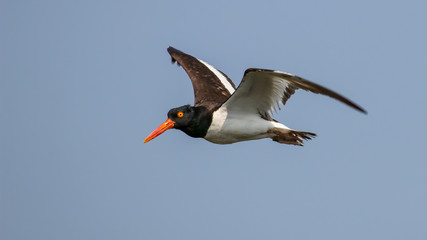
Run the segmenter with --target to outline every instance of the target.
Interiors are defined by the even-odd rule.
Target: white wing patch
[[[264,69],[258,69],[252,68],[247,70],[246,71],[242,81],[235,92],[224,104],[229,110],[236,111],[257,112],[266,117],[273,110],[277,110],[280,103],[285,104],[286,102],[297,89],[301,89],[315,93],[325,95],[335,99],[366,114],[365,110],[348,99],[337,93],[320,85],[286,72],[275,71]]]
[[[259,113],[262,115],[270,114],[272,110],[277,111],[285,93],[285,90],[290,84],[282,78],[274,75],[275,74],[266,74],[262,72],[252,72],[247,74],[235,93],[227,101],[224,105],[231,111],[241,111],[255,113]]]
[[[207,67],[209,68],[209,70],[213,72],[219,79],[224,87],[229,91],[230,95],[233,94],[233,93],[235,90],[231,84],[229,82],[225,76],[215,68],[207,63],[199,59],[196,59],[199,61]]]

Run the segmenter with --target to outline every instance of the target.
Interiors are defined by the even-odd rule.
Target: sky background
[[[347,239],[427,239],[427,178],[426,137],[427,131],[426,90],[427,60],[426,1],[222,1],[8,1],[0,1],[0,240],[137,239],[195,239],[293,239],[297,240],[318,239],[338,240]],[[268,139],[217,146],[204,140],[191,138],[179,131],[171,130],[147,144],[142,143],[145,137],[165,120],[168,109],[193,102],[193,88],[184,70],[172,64],[166,49],[169,45],[202,59],[226,73],[237,85],[248,67],[268,68],[293,73],[335,90],[366,108],[369,114],[364,115],[330,98],[301,91],[296,93],[274,117],[293,129],[318,133],[318,137],[301,147],[278,144]]]

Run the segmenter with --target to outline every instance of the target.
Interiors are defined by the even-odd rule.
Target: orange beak
[[[175,123],[175,122],[169,119],[168,119],[162,124],[147,137],[143,142],[146,143],[151,140],[158,136],[167,130],[173,127]]]

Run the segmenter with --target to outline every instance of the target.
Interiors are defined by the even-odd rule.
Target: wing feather
[[[168,51],[172,59],[172,63],[177,62],[181,66],[182,66],[190,78],[192,82],[195,98],[195,106],[200,106],[204,105],[209,107],[222,105],[231,95],[235,91],[235,86],[228,76],[205,62],[169,46]]]
[[[335,99],[361,112],[366,113],[365,110],[353,102],[341,95],[333,91],[318,84],[314,83],[302,78],[288,73],[264,69],[259,69],[251,68],[246,70],[242,81],[237,89],[234,93],[224,104],[228,109],[235,111],[256,112],[267,118],[270,118],[271,111],[278,108],[281,102],[284,106],[287,101],[297,89],[301,89],[315,93],[325,95]]]

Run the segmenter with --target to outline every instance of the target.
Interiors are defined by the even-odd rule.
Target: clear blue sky
[[[0,4],[0,239],[11,240],[137,239],[184,240],[245,239],[297,240],[318,239],[338,240],[347,239],[427,239],[427,184],[426,135],[427,41],[425,1],[115,1],[6,1]],[[267,140],[252,141],[223,146],[192,138],[179,131],[171,130],[147,144],[142,143],[143,139],[165,120],[168,109],[193,102],[192,86],[183,69],[171,64],[166,48],[170,45],[202,59],[226,73],[238,85],[246,68],[259,67],[291,72],[326,86],[350,98],[368,110],[369,115],[363,115],[329,98],[304,92],[297,92],[274,117],[292,128],[317,133],[319,137],[301,147],[283,145]]]

